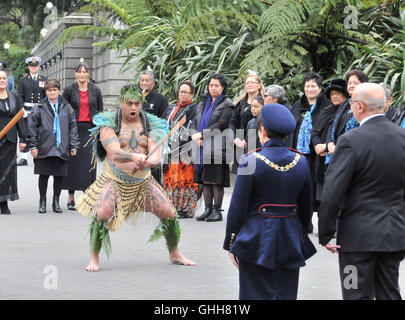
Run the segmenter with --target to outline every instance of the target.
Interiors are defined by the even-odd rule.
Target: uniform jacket
[[[168,106],[168,102],[167,98],[163,95],[159,93],[154,90],[152,90],[145,98],[145,103],[144,101],[142,106],[143,110],[147,112],[155,115],[161,118],[163,118],[167,111],[166,110]]]
[[[270,269],[287,268],[297,268],[305,265],[305,260],[312,256],[317,251],[306,233],[312,211],[312,184],[307,162],[304,156],[289,150],[281,139],[272,139],[264,144],[261,150],[256,153],[282,167],[297,161],[291,169],[283,172],[278,171],[251,153],[246,155],[241,158],[237,177],[232,196],[227,218],[226,234],[223,247],[244,260]],[[243,172],[248,166],[255,166],[254,172]],[[237,235],[232,243],[232,234]]]
[[[103,101],[101,92],[99,88],[92,83],[90,81],[88,84],[88,98],[89,106],[90,118],[93,119],[94,115],[98,113],[103,111]],[[71,106],[75,112],[76,119],[80,118],[79,117],[80,109],[80,94],[78,84],[74,83],[68,87],[64,90],[62,95]]]
[[[44,85],[47,77],[39,75],[36,81],[33,80],[30,74],[23,76],[19,82],[18,94],[22,98],[24,102],[33,103],[39,103],[45,96]]]
[[[336,230],[336,219],[337,221],[337,244],[341,246],[341,252],[388,251],[397,251],[405,249],[405,209],[404,205],[405,183],[405,130],[392,123],[384,115],[367,120],[363,125],[348,132],[340,137],[333,157],[326,174],[325,182],[319,214],[319,238],[320,244],[324,245],[328,243]]]
[[[64,98],[60,96],[58,113],[60,122],[61,138],[60,148],[57,150],[56,143],[56,136],[53,132],[54,118],[54,113],[49,103],[46,99],[42,100],[40,104],[35,106],[28,118],[29,130],[31,138],[30,141],[30,148],[38,148],[38,158],[54,157],[58,157],[68,161],[71,149],[79,149],[80,145],[78,138],[76,119],[74,111]]]
[[[23,106],[22,99],[16,94],[9,91],[8,90],[9,107],[8,111],[5,106],[0,102],[0,130],[2,130],[20,110]],[[21,143],[27,143],[27,131],[26,122],[19,120],[16,125],[12,127],[2,139],[6,139],[12,143],[17,143],[17,132]]]

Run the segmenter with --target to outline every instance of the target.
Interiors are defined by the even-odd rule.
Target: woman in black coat
[[[329,99],[325,95],[322,89],[322,77],[316,73],[307,73],[304,77],[303,81],[304,87],[304,95],[292,105],[291,111],[296,121],[296,128],[292,136],[292,147],[305,155],[307,159],[311,174],[312,180],[314,182],[315,171],[316,153],[311,142],[311,134],[313,127],[315,127],[323,109],[331,103]],[[314,192],[313,205],[314,211],[318,210],[319,203],[316,199]],[[309,232],[312,232],[313,227],[311,222]],[[313,190],[315,190],[316,186],[313,182]]]
[[[219,145],[216,145],[214,138],[217,130],[223,131],[228,128],[229,121],[232,115],[234,108],[232,101],[226,96],[227,84],[225,77],[221,74],[215,74],[210,76],[207,82],[208,90],[207,94],[202,95],[200,103],[197,105],[196,116],[192,126],[198,132],[192,135],[192,140],[196,142],[200,147],[200,162],[195,164],[195,172],[194,181],[203,185],[203,195],[206,209],[202,215],[196,218],[199,221],[222,221],[221,209],[224,193],[224,187],[230,187],[230,178],[229,165],[224,157],[224,150],[226,143],[225,137],[221,136]],[[209,157],[210,163],[206,163]]]
[[[63,177],[67,176],[68,172],[68,161],[71,156],[75,156],[80,145],[78,138],[77,131],[76,119],[74,111],[67,101],[60,96],[60,81],[52,78],[47,80],[44,87],[46,96],[41,102],[33,108],[28,119],[30,138],[30,147],[31,153],[34,159],[34,174],[39,174],[39,184],[40,200],[39,213],[46,213],[46,196],[48,181],[50,174],[54,177],[54,190],[52,206],[54,212],[61,213],[62,211],[59,204],[59,198],[61,191]]]
[[[94,116],[98,113],[103,111],[103,101],[101,92],[99,88],[89,81],[90,71],[88,66],[82,61],[75,69],[76,82],[65,89],[62,95],[74,109],[77,122],[78,134],[80,145],[76,157],[69,159],[68,175],[63,179],[62,189],[69,190],[68,202],[67,206],[69,210],[75,210],[74,194],[75,190],[85,190],[96,180],[96,168],[92,168],[92,148],[91,144],[86,144],[89,139],[89,130],[94,126],[92,121]]]
[[[316,124],[313,128],[311,136],[311,143],[316,153],[315,166],[314,181],[316,184],[316,190],[312,191],[316,193],[316,200],[320,201],[323,187],[323,183],[327,165],[325,165],[325,158],[327,155],[327,136],[329,127],[331,126],[339,107],[343,104],[344,101],[348,99],[349,95],[346,88],[348,83],[343,79],[337,78],[331,80],[329,87],[325,91],[326,97],[331,100],[332,103],[323,109]]]
[[[9,130],[0,140],[0,204],[1,214],[10,214],[10,211],[8,207],[8,201],[13,201],[19,199],[17,185],[17,173],[16,156],[17,134],[20,139],[19,148],[21,152],[25,148],[27,141],[27,137],[26,135],[27,129],[24,121],[19,121],[16,125]],[[23,105],[22,99],[16,94],[8,90],[8,80],[6,71],[0,69],[0,131],[4,128],[21,109]]]

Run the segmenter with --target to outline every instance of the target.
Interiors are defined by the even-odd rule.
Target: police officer
[[[293,300],[297,298],[299,268],[305,265],[305,260],[315,254],[316,250],[306,232],[312,212],[312,186],[310,174],[306,159],[303,155],[294,150],[288,149],[285,145],[284,138],[295,129],[296,124],[293,116],[287,107],[279,104],[267,104],[262,108],[258,122],[259,137],[263,148],[242,156],[241,159],[228,213],[225,239],[223,248],[229,251],[230,258],[239,271],[239,298],[259,300],[264,299],[284,299]]]
[[[38,57],[30,57],[25,60],[25,62],[28,66],[29,74],[23,76],[19,82],[18,94],[23,98],[24,104],[24,120],[22,121],[27,121],[28,116],[35,104],[40,102],[45,96],[44,86],[47,79],[48,78],[39,74],[40,64],[42,59]],[[21,154],[21,158],[16,165],[23,166],[28,164],[27,160],[29,148],[26,148]]]

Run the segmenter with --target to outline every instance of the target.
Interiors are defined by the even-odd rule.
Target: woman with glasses
[[[33,108],[28,119],[30,138],[30,147],[31,153],[34,159],[34,174],[39,174],[39,186],[40,198],[39,213],[46,213],[46,196],[49,176],[52,175],[54,180],[53,189],[53,196],[52,207],[54,212],[58,213],[62,213],[59,203],[59,197],[61,192],[63,177],[66,177],[68,173],[68,161],[71,156],[75,156],[80,146],[80,142],[78,138],[75,112],[70,105],[60,94],[60,84],[59,80],[53,78],[46,80],[44,88],[46,96],[41,102]]]
[[[352,113],[351,108],[352,99],[348,99],[340,106],[332,123],[328,130],[327,147],[328,154],[325,160],[325,164],[329,164],[334,152],[339,136],[351,130],[359,125],[355,119]],[[353,69],[348,72],[346,76],[347,86],[347,92],[351,98],[355,88],[361,83],[368,82],[368,76],[362,71],[357,69]]]
[[[89,129],[94,128],[93,118],[96,114],[103,111],[103,101],[101,92],[99,88],[89,81],[90,75],[90,70],[88,65],[81,60],[75,69],[76,82],[65,89],[62,95],[75,111],[80,147],[77,152],[77,155],[69,160],[68,174],[63,180],[62,189],[69,190],[69,193],[67,206],[69,210],[75,210],[74,191],[79,190],[84,191],[96,180],[96,168],[92,168],[91,162],[92,160],[92,148],[91,144],[86,144],[89,139]]]
[[[194,164],[186,164],[182,162],[180,153],[175,151],[182,148],[188,141],[180,138],[181,133],[186,133],[195,117],[196,109],[196,105],[193,101],[194,89],[194,84],[190,81],[182,81],[178,86],[178,100],[176,105],[169,106],[169,112],[166,118],[169,122],[172,129],[184,116],[187,120],[179,131],[180,133],[177,137],[172,137],[171,148],[172,153],[168,160],[169,165],[164,174],[164,189],[173,205],[177,211],[179,218],[193,218],[196,208],[198,192],[198,184],[194,182]]]
[[[242,154],[247,150],[247,124],[253,117],[251,110],[251,105],[254,98],[258,95],[263,96],[264,90],[264,86],[261,79],[258,75],[254,74],[248,74],[244,79],[244,89],[242,94],[234,101],[235,107],[229,124],[229,128],[233,130],[235,138],[234,143],[237,148],[243,149]],[[237,165],[238,158],[238,151],[236,154],[235,161],[232,171],[235,175],[237,170],[238,164]],[[243,136],[238,135],[237,129],[243,129]],[[248,148],[253,150],[253,147]]]

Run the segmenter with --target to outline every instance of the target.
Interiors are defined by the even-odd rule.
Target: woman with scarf
[[[168,168],[165,172],[164,177],[164,189],[173,205],[176,208],[179,218],[193,218],[196,208],[198,192],[198,184],[194,182],[194,165],[191,163],[187,165],[181,161],[182,155],[174,150],[180,148],[188,141],[183,141],[181,134],[186,132],[190,127],[195,117],[196,109],[196,105],[193,101],[194,87],[193,83],[189,81],[182,81],[178,86],[178,100],[177,105],[169,106],[167,118],[172,129],[185,115],[186,121],[180,130],[177,138],[172,139],[171,151],[174,151],[171,155]]]
[[[208,93],[202,95],[200,103],[197,105],[196,116],[192,126],[197,132],[192,135],[192,140],[200,146],[200,153],[199,162],[195,164],[195,172],[194,181],[203,185],[203,194],[205,206],[205,210],[203,214],[196,218],[199,221],[213,222],[222,220],[221,208],[224,195],[224,187],[230,187],[230,174],[229,167],[223,154],[225,137],[220,137],[222,143],[218,145],[218,139],[214,139],[215,135],[227,128],[234,109],[233,101],[226,96],[228,83],[222,74],[212,74],[207,81]]]
[[[46,195],[49,176],[52,175],[54,179],[52,208],[54,212],[61,213],[62,211],[59,204],[59,197],[61,192],[63,177],[67,176],[68,172],[68,161],[71,156],[75,156],[80,145],[78,137],[76,120],[74,110],[65,99],[60,96],[60,84],[59,80],[50,78],[46,81],[44,89],[47,96],[41,102],[32,109],[28,122],[29,126],[31,153],[34,159],[34,174],[39,174],[39,186],[40,198],[39,213],[46,213]]]
[[[19,148],[21,152],[25,147],[27,142],[25,122],[19,121],[16,125],[9,130],[0,140],[0,209],[1,214],[11,214],[7,204],[9,200],[13,201],[19,199],[17,185],[17,173],[16,156],[17,134],[20,139]],[[22,99],[16,94],[8,90],[8,80],[6,71],[0,69],[0,130],[2,130],[20,110],[23,105]]]
[[[325,95],[322,89],[322,77],[316,73],[307,73],[304,77],[303,81],[304,87],[304,95],[292,105],[291,111],[296,121],[296,128],[293,135],[293,148],[304,154],[307,160],[310,170],[313,183],[313,190],[316,190],[315,179],[314,180],[315,175],[316,153],[311,141],[312,128],[316,125],[320,117],[322,110],[332,102],[325,96]],[[313,192],[313,210],[318,212],[319,201],[316,200],[315,192]],[[313,229],[312,223],[310,223],[308,232],[312,233]]]

